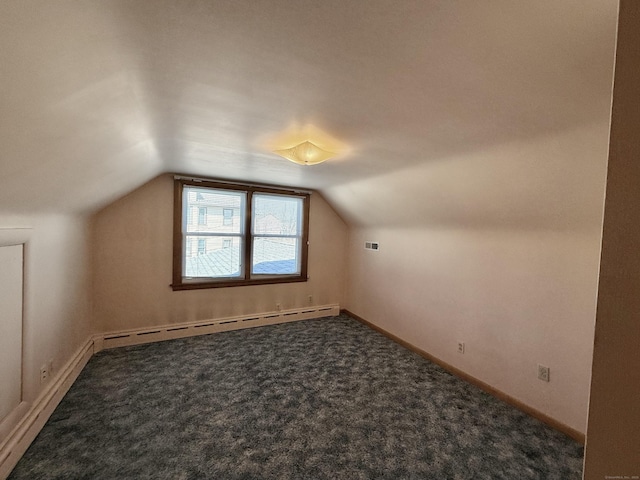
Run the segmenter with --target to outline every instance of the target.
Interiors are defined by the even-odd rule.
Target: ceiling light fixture
[[[303,165],[312,165],[321,163],[335,156],[335,152],[330,152],[319,147],[310,141],[307,140],[299,144],[287,149],[274,150],[275,153],[295,163]]]
[[[302,165],[315,165],[337,156],[341,157],[348,153],[346,145],[311,124],[301,125],[293,124],[283,131],[275,134],[271,134],[260,141],[262,148],[272,152],[292,162]]]

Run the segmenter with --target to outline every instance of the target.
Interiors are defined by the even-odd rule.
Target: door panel
[[[23,265],[23,245],[0,246],[0,386],[0,423],[21,403],[22,371],[22,351]]]

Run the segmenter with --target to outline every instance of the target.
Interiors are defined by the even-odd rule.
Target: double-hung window
[[[173,290],[259,284],[307,281],[309,193],[273,187],[251,186],[203,180],[176,178],[175,183]]]

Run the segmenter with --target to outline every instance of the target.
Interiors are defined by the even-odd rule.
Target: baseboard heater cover
[[[0,479],[5,479],[21,458],[69,389],[93,354],[93,339],[89,338],[63,367],[57,376],[53,378],[48,386],[43,390],[35,401],[29,407],[20,421],[4,440],[0,439]]]
[[[340,307],[336,304],[308,307],[258,314],[253,314],[215,319],[210,319],[187,323],[171,324],[161,326],[112,332],[94,336],[94,352],[101,351],[100,350],[188,337],[275,324],[331,316],[336,316],[340,314]]]

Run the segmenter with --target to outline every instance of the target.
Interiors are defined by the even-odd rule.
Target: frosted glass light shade
[[[312,165],[321,163],[336,155],[335,153],[324,150],[309,141],[305,141],[291,148],[279,150],[274,150],[275,153],[295,163],[303,165]]]

